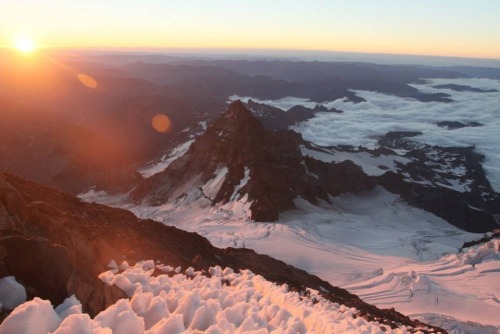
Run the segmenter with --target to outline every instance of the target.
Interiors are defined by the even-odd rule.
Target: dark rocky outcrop
[[[382,310],[365,303],[356,296],[316,277],[283,262],[247,249],[219,249],[212,246],[206,239],[195,233],[187,232],[154,221],[138,219],[128,211],[96,204],[85,203],[76,198],[28,181],[6,174],[0,174],[0,277],[12,275],[27,287],[30,297],[39,296],[50,300],[56,305],[73,293],[80,300],[85,311],[94,315],[125,295],[116,288],[109,288],[97,278],[98,274],[106,270],[107,264],[112,259],[118,261],[125,260],[132,264],[139,260],[150,259],[173,266],[192,267],[198,270],[207,270],[209,266],[227,266],[237,269],[249,269],[271,281],[286,285],[301,292],[306,287],[322,291],[322,295],[331,301],[357,308],[363,317],[396,327],[400,324],[416,328],[421,324],[392,310]]]
[[[498,218],[500,214],[500,195],[493,190],[482,167],[483,156],[474,151],[474,147],[448,147],[432,146],[415,142],[409,138],[422,134],[418,132],[391,132],[379,139],[379,143],[385,150],[400,149],[407,151],[403,157],[410,159],[408,164],[398,164],[398,172],[388,172],[376,178],[376,182],[392,192],[398,194],[410,204],[435,214],[461,229],[472,232],[487,232],[498,227]]]
[[[450,89],[459,92],[467,92],[484,93],[497,92],[497,90],[495,89],[482,89],[469,86],[465,85],[451,84],[444,84],[440,85],[436,85],[432,87],[440,89]]]
[[[470,196],[445,188],[431,187],[422,185],[415,183],[405,182],[401,175],[389,172],[378,178],[378,182],[388,190],[401,196],[407,203],[430,212],[440,217],[454,225],[464,230],[477,233],[490,231],[498,226],[491,212],[485,202],[475,196]],[[473,202],[477,203],[477,207],[471,206]]]
[[[472,122],[464,123],[456,121],[440,121],[442,122],[435,123],[440,127],[446,128],[450,130],[452,130],[467,127],[477,127],[482,126],[484,125],[478,122]]]
[[[344,111],[333,108],[329,109],[319,103],[313,108],[308,108],[302,105],[296,105],[286,111],[263,103],[259,103],[249,99],[246,106],[253,114],[264,126],[267,130],[286,130],[290,128],[290,126],[303,122],[314,117],[317,112],[329,112],[342,113]]]
[[[486,234],[484,237],[479,239],[466,242],[464,242],[460,249],[460,252],[467,248],[486,243],[496,239],[500,239],[500,228]]]

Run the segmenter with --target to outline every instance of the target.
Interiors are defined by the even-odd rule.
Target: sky
[[[10,47],[19,36],[29,36],[39,47],[136,49],[143,48],[231,48],[316,50],[450,56],[500,59],[500,0],[421,0],[417,1],[395,0],[247,0],[7,0],[0,0],[0,47]]]

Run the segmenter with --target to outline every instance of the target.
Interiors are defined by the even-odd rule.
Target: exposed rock
[[[467,127],[477,127],[482,126],[484,125],[478,122],[472,122],[464,123],[456,121],[440,121],[442,122],[435,123],[440,127],[446,128],[450,130],[452,130]]]
[[[460,228],[472,232],[486,232],[498,227],[497,221],[500,214],[500,195],[493,190],[486,176],[481,163],[484,157],[476,152],[473,147],[446,147],[432,146],[414,142],[407,138],[421,134],[417,132],[390,132],[378,141],[386,150],[399,149],[406,150],[404,157],[411,160],[406,164],[399,164],[397,173],[389,172],[377,178],[376,182],[392,192],[398,194],[410,204],[433,213]]]
[[[462,251],[466,248],[472,247],[478,245],[483,244],[496,239],[500,239],[500,228],[488,233],[482,238],[477,240],[473,240],[468,242],[464,242],[460,249],[460,251]]]
[[[399,148],[412,149],[415,147],[406,148],[405,144],[408,145],[408,140],[405,139],[422,135],[422,132],[412,131],[391,131],[386,134],[378,140],[379,144],[384,147],[395,148]]]
[[[417,183],[412,183],[403,181],[401,175],[389,172],[378,178],[378,181],[388,190],[401,196],[405,201],[414,206],[421,208],[434,214],[446,220],[452,224],[464,230],[477,233],[490,231],[496,227],[497,225],[493,216],[490,212],[481,208],[484,204],[478,208],[472,206],[470,198],[450,189],[424,186]]]
[[[440,89],[450,89],[459,92],[469,92],[482,93],[497,92],[497,90],[495,89],[483,89],[471,87],[466,85],[448,84],[444,84],[440,85],[436,85],[432,87]]]
[[[324,105],[318,104],[313,108],[308,108],[302,105],[296,105],[286,111],[282,110],[278,108],[261,103],[258,103],[249,98],[246,106],[253,114],[264,126],[267,130],[286,130],[290,128],[290,126],[303,122],[314,117],[317,112],[328,112],[343,113],[343,111],[334,108],[328,109]]]
[[[313,110],[300,105],[295,106],[286,111],[264,104],[255,102],[251,99],[246,103],[247,107],[254,115],[258,119],[259,119],[266,129],[271,130],[286,130],[293,125],[304,121],[313,117],[316,111]]]
[[[348,160],[340,163],[326,163],[309,157],[305,157],[305,162],[308,172],[317,176],[320,181],[317,185],[321,190],[316,193],[326,193],[333,196],[337,196],[343,193],[356,193],[375,188],[376,184],[373,179],[369,177],[363,172],[362,168],[356,165],[352,161]]]

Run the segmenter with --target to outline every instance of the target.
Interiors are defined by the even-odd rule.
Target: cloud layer
[[[336,108],[346,112],[342,114],[332,113],[317,113],[315,117],[294,127],[307,140],[321,146],[337,145],[341,144],[373,148],[377,147],[377,137],[391,131],[419,131],[424,134],[413,139],[423,143],[448,147],[457,146],[470,146],[475,145],[478,152],[484,154],[486,158],[483,166],[495,191],[500,192],[500,81],[488,79],[428,79],[424,84],[412,85],[423,93],[448,93],[454,101],[450,103],[434,102],[425,102],[369,91],[354,91],[367,102],[355,103],[342,99],[324,103],[327,108]],[[444,84],[466,85],[475,88],[487,90],[495,89],[497,92],[459,92],[449,89],[439,89],[432,87]],[[480,127],[468,127],[452,130],[435,125],[441,121],[478,122],[484,125]],[[277,101],[276,106],[282,103]]]

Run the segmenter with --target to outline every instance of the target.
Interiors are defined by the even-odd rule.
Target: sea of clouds
[[[343,114],[325,112],[317,113],[315,117],[293,127],[293,129],[301,133],[306,140],[322,146],[339,145],[365,146],[371,148],[377,147],[377,137],[391,131],[419,131],[423,134],[412,139],[426,144],[453,147],[476,146],[476,151],[485,155],[484,167],[488,178],[496,192],[500,192],[500,81],[488,79],[427,79],[425,83],[411,85],[424,93],[448,93],[453,102],[449,103],[439,102],[427,102],[369,91],[353,91],[366,102],[356,103],[343,99],[323,103],[326,107],[344,110]],[[484,125],[479,127],[468,127],[452,130],[437,126],[440,121],[478,122]],[[460,92],[449,89],[440,89],[433,87],[445,84],[464,85],[485,90],[497,90],[493,92]]]

